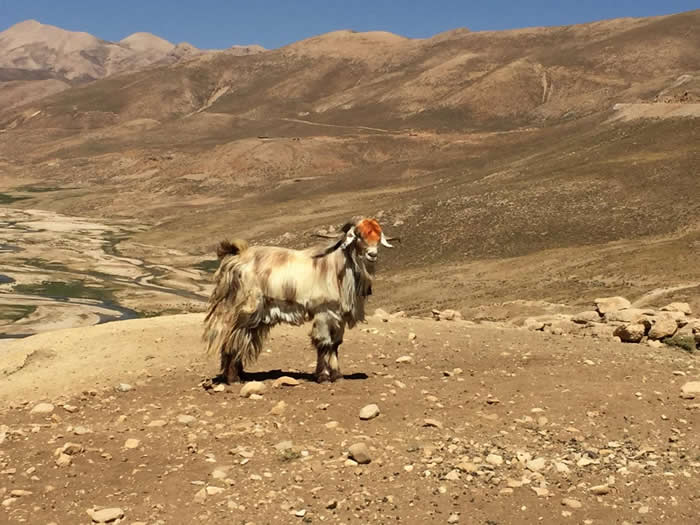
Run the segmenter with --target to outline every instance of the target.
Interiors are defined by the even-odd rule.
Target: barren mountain
[[[63,90],[70,86],[95,80],[114,74],[138,70],[155,63],[172,64],[181,60],[209,52],[198,49],[186,43],[176,45],[149,33],[135,33],[117,42],[108,42],[87,33],[69,31],[32,20],[28,20],[17,24],[0,33],[0,106],[7,108]],[[244,54],[259,52],[259,46],[241,46]],[[20,89],[26,92],[24,100],[18,101],[15,93]],[[6,85],[9,79],[15,84]]]
[[[109,77],[0,113],[0,158],[4,164],[0,182],[20,207],[44,207],[74,215],[132,218],[150,226],[131,240],[186,249],[193,255],[210,257],[213,238],[244,234],[256,241],[303,245],[316,227],[340,224],[353,214],[379,215],[386,227],[405,237],[402,249],[386,256],[385,263],[398,283],[418,277],[412,290],[392,286],[385,300],[412,311],[423,311],[438,302],[464,308],[511,299],[587,300],[606,291],[639,293],[666,284],[700,282],[695,256],[699,231],[697,88],[700,69],[700,10],[670,16],[612,20],[581,25],[494,32],[449,31],[428,39],[410,39],[382,32],[336,31],[264,53],[242,56],[223,52]],[[31,184],[54,189],[50,192],[30,192]]]

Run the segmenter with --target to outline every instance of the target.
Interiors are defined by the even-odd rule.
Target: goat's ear
[[[345,238],[342,243],[341,248],[344,249],[346,248],[355,241],[357,237],[356,236],[355,228],[351,227],[346,233]]]
[[[341,231],[346,234],[354,227],[354,224],[352,222],[348,222],[344,224],[340,231]]]

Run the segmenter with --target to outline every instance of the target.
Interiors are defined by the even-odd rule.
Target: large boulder
[[[526,329],[533,331],[541,331],[545,328],[545,324],[542,320],[534,318],[528,318],[524,320],[523,325]]]
[[[634,323],[618,326],[613,333],[613,335],[619,337],[622,342],[639,343],[645,335],[646,328],[643,324]]]
[[[632,323],[637,323],[646,324],[646,322],[650,320],[650,317],[654,315],[655,311],[650,309],[628,308],[629,309],[618,310],[607,312],[604,316],[605,322]]]
[[[575,323],[585,325],[587,324],[601,322],[600,314],[596,311],[591,310],[581,312],[572,316],[571,321]]]
[[[678,324],[676,320],[673,316],[659,314],[653,318],[648,334],[649,338],[659,340],[664,338],[673,336],[678,328]]]
[[[614,332],[617,326],[601,323],[593,323],[584,327],[581,333],[588,336],[601,339],[612,339],[614,336]]]
[[[436,310],[432,310],[432,314],[434,319],[438,321],[442,320],[451,321],[457,321],[463,319],[461,312],[451,309],[447,309],[442,311]]]
[[[685,315],[691,315],[692,311],[688,303],[682,302],[673,302],[661,308],[661,311],[675,312],[679,312]]]
[[[580,333],[583,328],[583,326],[572,321],[564,319],[557,319],[559,320],[554,320],[549,323],[545,323],[546,325],[544,331],[551,333],[555,335],[574,334]]]
[[[618,296],[613,296],[615,297],[599,298],[595,299],[596,309],[601,315],[605,315],[606,313],[624,309],[631,307],[631,304],[626,298]]]

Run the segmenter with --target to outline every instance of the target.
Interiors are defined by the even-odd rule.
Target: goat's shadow
[[[315,376],[311,373],[294,371],[285,371],[278,369],[274,370],[253,372],[244,372],[240,382],[274,380],[283,377],[290,377],[301,381],[316,382]],[[368,375],[364,373],[360,372],[341,376],[343,380],[364,380],[368,379]],[[210,379],[215,384],[226,383],[224,376],[220,374]]]

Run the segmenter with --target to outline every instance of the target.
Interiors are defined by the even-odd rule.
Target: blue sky
[[[136,31],[147,31],[175,43],[186,41],[200,48],[224,48],[234,44],[259,44],[269,48],[276,48],[304,38],[339,29],[351,29],[359,31],[384,30],[410,37],[427,37],[446,30],[464,26],[472,30],[493,30],[533,26],[574,24],[609,18],[649,16],[674,13],[700,8],[700,0],[560,0],[484,0],[480,1],[458,0],[409,1],[391,0],[248,0],[244,1],[206,0],[190,1],[172,0],[0,0],[0,31],[20,21],[30,19],[76,31],[85,31],[106,40],[117,41]]]

